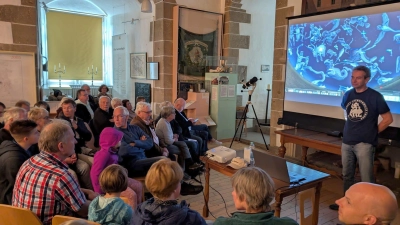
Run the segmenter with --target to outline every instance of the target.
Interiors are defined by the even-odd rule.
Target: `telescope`
[[[256,82],[259,80],[262,80],[262,78],[252,77],[254,78],[251,78],[248,82],[244,83],[244,78],[242,81],[242,85],[243,83],[242,88],[245,89],[246,89],[251,86],[256,86]]]

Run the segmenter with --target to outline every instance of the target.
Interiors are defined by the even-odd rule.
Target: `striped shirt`
[[[82,206],[86,201],[85,197],[78,184],[73,177],[68,171],[68,167],[55,155],[43,151],[26,161],[21,167],[17,175],[16,182],[14,186],[13,193],[12,205],[17,207],[29,209],[30,210],[37,215],[44,225],[50,225],[52,218],[56,215],[61,215],[74,216],[74,213],[80,210]]]

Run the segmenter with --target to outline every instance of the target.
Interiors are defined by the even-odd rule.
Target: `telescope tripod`
[[[257,124],[258,127],[264,142],[266,149],[269,150],[268,146],[266,143],[258,118],[253,105],[251,101],[251,95],[254,89],[250,92],[249,99],[249,100],[246,105],[244,111],[236,128],[236,130],[231,142],[230,147],[231,149],[234,140],[239,129],[241,125],[243,126],[246,119],[246,116],[249,109],[249,105],[251,105]],[[239,141],[240,142],[243,131],[243,129],[241,129],[238,142]]]

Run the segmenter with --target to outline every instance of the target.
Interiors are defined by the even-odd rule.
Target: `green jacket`
[[[253,214],[247,213],[237,212],[233,214],[231,218],[228,218],[220,217],[216,219],[213,225],[298,225],[298,223],[292,219],[285,217],[287,218],[280,218],[274,217],[274,213],[272,212],[257,213]]]

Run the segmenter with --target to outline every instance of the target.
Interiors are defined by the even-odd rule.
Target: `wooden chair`
[[[0,204],[0,213],[1,211],[0,225],[27,225],[25,224],[34,225],[42,225],[42,223],[39,219],[36,214],[29,210],[28,209],[20,208],[8,205]]]
[[[129,202],[128,198],[124,197],[119,197],[125,202],[123,203],[129,204]]]
[[[315,189],[316,188],[312,188],[307,190],[306,190],[299,193],[300,214],[300,225],[305,225],[312,224],[313,215],[312,213],[306,217],[305,216],[305,202],[308,198],[311,202],[311,212],[313,212],[314,207]]]
[[[88,224],[99,225],[101,224],[91,221],[82,219],[74,217],[66,216],[57,215],[53,217],[52,221],[52,225],[59,225],[65,222],[73,220],[82,220],[88,223]]]

